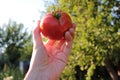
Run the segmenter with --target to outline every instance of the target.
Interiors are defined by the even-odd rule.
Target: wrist
[[[56,77],[51,75],[47,73],[44,73],[44,71],[35,69],[30,69],[30,67],[24,79],[25,80],[57,80],[58,77],[56,75]]]
[[[34,71],[28,70],[28,72],[27,72],[25,77],[24,80],[38,80],[36,79],[38,74],[38,73]]]

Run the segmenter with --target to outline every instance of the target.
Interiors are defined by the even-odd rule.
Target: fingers
[[[65,44],[65,40],[63,39],[61,40],[57,43],[56,48],[61,50],[64,44]]]
[[[35,36],[39,36],[40,34],[40,21],[38,21],[37,25],[33,31],[33,35]]]
[[[74,37],[74,33],[76,25],[73,23],[73,27],[68,30],[65,34],[65,39],[59,41],[57,47],[57,49],[59,49],[63,50],[65,45],[67,44],[65,43],[67,40],[67,43],[72,41]],[[66,47],[71,47],[69,45]]]
[[[66,43],[64,49],[63,47],[63,51],[67,56],[69,54],[72,47],[72,43],[74,38],[75,26],[76,28],[75,24],[73,24],[73,28],[70,28],[69,31],[68,30],[65,34]]]
[[[70,28],[69,32],[72,37],[73,39],[74,37],[74,29],[72,28]]]
[[[76,27],[76,24],[74,23],[72,23],[73,27],[74,31]]]
[[[73,26],[73,27],[68,30],[65,34],[65,39],[59,40],[61,41],[51,40],[49,39],[47,43],[46,42],[46,46],[52,46],[56,48],[57,49],[62,50],[65,54],[69,54],[72,46],[72,44],[74,37],[75,27],[76,27],[74,23]]]
[[[76,27],[76,26],[73,22],[73,28],[69,28],[71,29],[69,30],[73,38],[74,38],[74,34]]]
[[[37,25],[33,31],[33,41],[34,47],[41,46],[43,45],[42,39],[40,33],[41,33],[40,30],[40,21],[38,21]]]
[[[67,42],[72,41],[72,39],[73,39],[71,34],[68,30],[65,34],[65,38]]]
[[[72,46],[72,43],[73,39],[71,34],[69,33],[71,32],[66,32],[65,36],[66,42],[64,49],[63,47],[64,50],[62,51],[66,54],[68,54],[69,53]]]
[[[66,41],[72,41],[74,37],[74,33],[76,26],[73,22],[73,27],[69,29],[70,30],[65,33],[65,37]]]

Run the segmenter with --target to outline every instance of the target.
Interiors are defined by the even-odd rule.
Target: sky
[[[1,26],[5,23],[9,23],[7,22],[11,19],[12,21],[16,21],[18,23],[23,23],[26,29],[27,28],[29,29],[27,30],[32,30],[34,28],[35,20],[36,22],[39,18],[40,20],[40,11],[44,11],[45,10],[44,3],[45,5],[44,0],[0,0],[0,26]]]

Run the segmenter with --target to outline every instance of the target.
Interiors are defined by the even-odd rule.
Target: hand
[[[65,39],[59,40],[60,41],[53,40],[49,40],[45,43],[42,42],[42,38],[40,33],[41,33],[39,26],[40,25],[40,21],[39,20],[37,27],[34,29],[33,34],[33,51],[31,60],[30,67],[24,80],[56,80],[58,78],[65,67],[68,59],[69,53],[70,55],[70,49],[71,51],[73,41],[75,28],[75,24],[73,24],[73,28],[70,28],[65,34]]]

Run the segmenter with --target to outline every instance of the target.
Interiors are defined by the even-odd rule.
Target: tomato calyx
[[[53,15],[58,21],[61,16],[61,13],[59,12],[57,13],[53,13]]]

